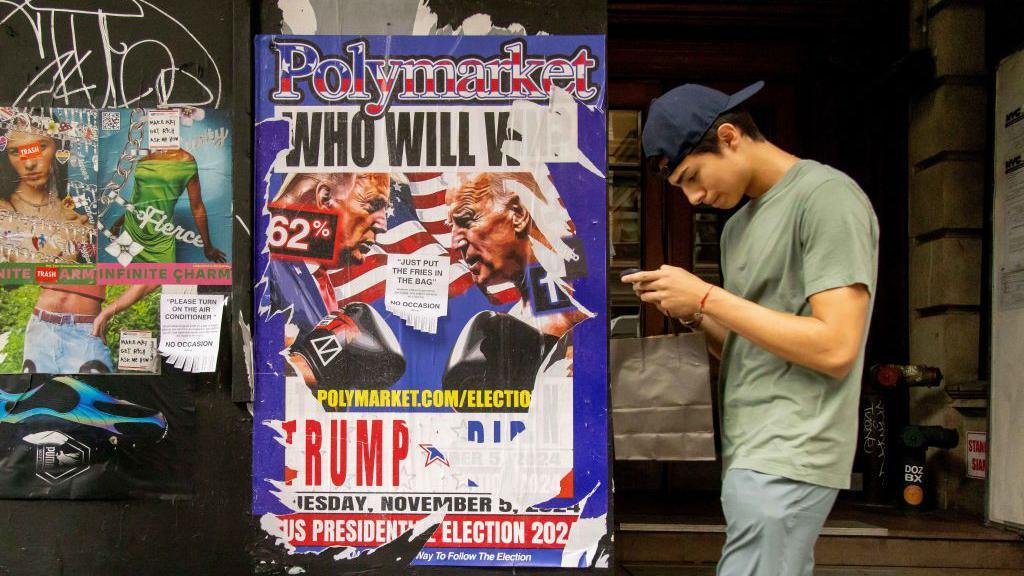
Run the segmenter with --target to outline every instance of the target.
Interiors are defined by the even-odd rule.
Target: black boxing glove
[[[489,311],[484,311],[473,316],[464,328],[453,348],[442,378],[442,389],[470,390],[489,389],[532,390],[541,363],[553,344],[558,340],[554,337],[545,335],[534,327],[508,314]]]
[[[347,305],[325,317],[309,331],[299,335],[289,350],[289,354],[297,354],[303,358],[313,374],[318,388],[342,389],[384,389],[389,387],[403,375],[406,367],[405,359],[394,333],[375,309],[361,301]]]

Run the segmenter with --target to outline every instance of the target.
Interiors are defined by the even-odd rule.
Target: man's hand
[[[106,345],[106,336],[107,326],[109,322],[114,316],[130,307],[160,286],[159,284],[148,285],[136,284],[128,287],[116,300],[100,311],[93,323],[91,334],[102,339]]]
[[[664,314],[673,318],[689,318],[699,311],[701,300],[712,286],[691,273],[681,268],[665,265],[656,270],[637,272],[623,277],[622,282],[633,284],[633,289],[642,301],[653,304]]]
[[[226,256],[223,252],[216,248],[208,245],[204,247],[204,254],[207,259],[212,262],[221,263],[226,262]]]
[[[101,339],[105,345],[106,343],[106,337],[107,325],[116,313],[114,306],[108,306],[99,313],[92,324],[92,335]]]

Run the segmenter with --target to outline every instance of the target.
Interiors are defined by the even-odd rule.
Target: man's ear
[[[322,182],[317,181],[314,191],[316,206],[321,209],[326,209],[330,208],[333,200],[333,192],[330,186]]]
[[[721,147],[734,148],[739,144],[743,133],[733,124],[726,122],[719,126],[717,133]]]
[[[511,216],[514,229],[517,235],[523,236],[528,233],[532,221],[529,212],[525,209],[517,196],[513,196],[507,204],[506,209]]]

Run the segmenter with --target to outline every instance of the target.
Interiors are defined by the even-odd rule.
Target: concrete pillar
[[[910,165],[909,232],[911,236],[909,290],[910,309],[910,362],[940,366],[946,378],[942,390],[912,390],[911,422],[958,428],[964,443],[966,430],[985,430],[985,417],[978,418],[976,401],[969,416],[961,411],[956,391],[978,380],[981,290],[982,284],[982,234],[985,182],[985,151],[987,135],[987,94],[985,60],[985,9],[981,3],[952,0],[910,2],[911,48],[930,48],[936,64],[936,78],[929,90],[912,104],[908,154]],[[965,479],[965,454],[963,445],[951,451],[929,453],[929,464],[935,475],[938,505],[980,515],[983,511],[984,482]]]

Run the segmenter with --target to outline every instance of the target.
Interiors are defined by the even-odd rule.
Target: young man
[[[877,271],[878,224],[869,201],[857,184],[842,172],[810,160],[801,160],[765,140],[741,104],[764,85],[759,82],[732,96],[696,84],[677,87],[652,103],[643,135],[644,154],[658,157],[670,184],[681,189],[689,202],[728,210],[749,199],[727,222],[721,239],[724,288],[711,285],[682,269],[669,266],[626,276],[643,301],[655,304],[664,314],[704,331],[711,351],[721,359],[723,488],[722,503],[727,522],[727,537],[717,574],[725,576],[812,575],[814,544],[839,490],[848,488],[857,434],[857,411],[867,327],[873,303]]]

